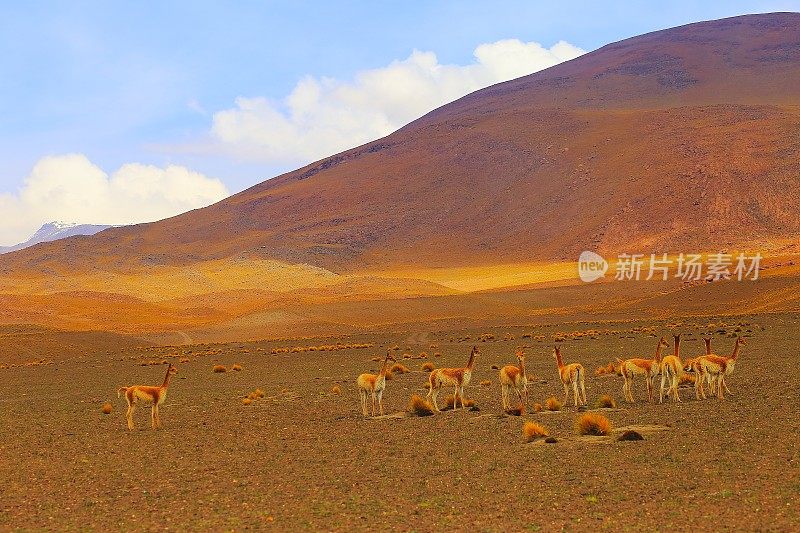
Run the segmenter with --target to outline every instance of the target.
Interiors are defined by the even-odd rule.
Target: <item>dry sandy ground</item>
[[[383,334],[348,338],[346,342],[372,342],[374,348],[270,355],[273,347],[332,343],[331,339],[151,349],[126,347],[37,367],[0,369],[0,530],[121,530],[365,530],[574,531],[597,530],[622,531],[800,531],[800,404],[797,383],[798,315],[761,316],[714,319],[642,323],[657,329],[629,332],[636,324],[581,324],[492,330],[498,340],[478,343],[481,353],[467,397],[476,399],[480,412],[447,412],[431,417],[365,419],[359,412],[354,380],[358,373],[378,368],[370,359],[397,343],[398,353],[441,352],[442,356],[428,358],[438,366],[462,366],[479,331]],[[561,392],[551,354],[553,334],[575,330],[616,328],[613,334],[567,338],[562,350],[567,361],[582,361],[589,372],[587,387],[590,403],[605,392],[621,398],[619,377],[594,377],[593,369],[615,357],[652,354],[657,338],[676,329],[684,332],[683,355],[700,353],[699,333],[714,332],[714,345],[720,353],[729,353],[736,321],[746,322],[739,333],[751,335],[729,384],[734,394],[725,400],[695,401],[687,389],[680,404],[651,405],[644,400],[644,383],[637,383],[638,403],[605,413],[616,427],[657,424],[665,429],[646,432],[644,442],[591,441],[575,437],[575,410],[500,418],[497,372],[489,366],[511,362],[515,345],[528,343],[528,371],[535,376],[530,393],[532,403]],[[139,366],[139,362],[171,355],[190,358],[179,366],[162,413],[164,430],[150,431],[147,409],[137,411],[137,430],[129,433],[124,424],[124,400],[116,398],[116,387],[135,383],[158,384],[163,378],[164,366]],[[402,412],[412,391],[423,392],[422,359],[401,361],[414,371],[389,381],[384,402],[389,413]],[[522,443],[521,427],[525,419],[543,423],[560,441],[554,444]],[[213,375],[211,365],[241,363],[243,371]],[[240,398],[257,387],[267,396],[246,407]],[[114,402],[114,413],[104,416],[99,408],[106,399]],[[522,333],[545,336],[543,341],[521,337]],[[341,396],[330,392],[336,383],[343,387]]]

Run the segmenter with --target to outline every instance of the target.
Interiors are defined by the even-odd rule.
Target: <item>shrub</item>
[[[339,385],[334,385],[331,390],[331,393],[339,395],[340,393],[341,395],[341,389]]]
[[[429,416],[434,414],[433,408],[431,404],[425,399],[416,394],[413,394],[410,399],[408,407],[408,411],[413,414],[417,416]]]
[[[612,396],[608,395],[604,395],[597,399],[596,406],[599,408],[616,408],[617,405],[615,400]]]
[[[242,404],[247,406],[248,405],[252,404],[252,399],[248,397],[242,399]]]
[[[528,421],[523,424],[522,431],[525,442],[530,442],[539,438],[545,437],[549,437],[549,432],[546,428],[539,424],[535,422]]]
[[[425,371],[429,372],[434,370],[435,368],[434,364],[430,362],[426,362],[421,367],[423,371]]]
[[[456,398],[458,400],[457,404],[460,409],[461,405],[461,398],[458,396],[448,395],[445,400],[446,405],[444,410],[449,410],[453,409],[456,404]],[[471,408],[475,406],[475,401],[470,399],[464,399],[464,408]]]
[[[533,407],[533,411],[536,412],[540,412],[544,409],[543,408],[541,403],[534,403]]]
[[[562,408],[562,404],[556,397],[552,396],[546,400],[545,404],[547,411],[560,411]]]
[[[231,368],[232,371],[241,371],[242,369],[242,367],[238,364],[234,364]]]
[[[520,403],[517,407],[513,408],[509,408],[505,410],[505,413],[509,415],[516,416],[523,416],[525,413],[525,407],[524,405]]]
[[[585,413],[576,420],[576,428],[579,434],[583,435],[604,436],[610,434],[612,427],[610,421],[605,416],[595,413]]]
[[[484,380],[480,382],[481,387],[482,386],[486,386],[485,387],[491,386],[492,383],[491,380]]]
[[[214,365],[212,369],[213,372],[216,373],[223,373],[227,372],[227,370],[225,366],[223,365]]]
[[[102,408],[102,412],[105,414],[109,414],[112,412],[113,408],[112,404],[108,402],[107,402],[103,404]]]
[[[256,389],[254,392],[258,398],[263,398],[265,394],[264,393],[261,389]]]
[[[408,373],[409,369],[405,366],[401,364],[397,363],[391,367],[390,372],[393,373],[401,374]]]

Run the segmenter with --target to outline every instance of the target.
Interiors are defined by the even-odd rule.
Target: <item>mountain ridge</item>
[[[139,264],[184,264],[227,257],[253,257],[316,265],[336,271],[400,265],[452,266],[535,260],[574,260],[582,249],[615,252],[701,251],[725,248],[776,249],[794,244],[800,234],[799,156],[800,97],[794,87],[800,86],[800,13],[774,13],[695,23],[626,39],[534,74],[482,89],[424,115],[390,135],[268,180],[208,207],[154,223],[112,229],[85,241],[59,241],[0,259],[0,272],[48,268],[55,261],[68,269],[127,268]]]

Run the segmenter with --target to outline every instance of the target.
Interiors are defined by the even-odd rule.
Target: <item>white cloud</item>
[[[221,181],[210,178],[181,166],[169,165],[164,168],[136,163],[125,164],[110,176],[81,153],[44,157],[38,161],[17,194],[0,194],[0,211],[3,215],[0,231],[0,244],[14,244],[26,240],[42,223],[54,220],[81,223],[110,224],[125,224],[154,221],[213,203],[230,194]]]
[[[532,73],[581,55],[584,51],[562,40],[548,49],[537,43],[508,39],[478,46],[474,51],[475,61],[465,66],[440,64],[434,52],[415,51],[406,59],[393,62],[385,67],[359,72],[352,81],[310,77],[301,80],[283,101],[277,102],[261,97],[237,98],[236,107],[214,113],[211,135],[227,152],[242,158],[274,163],[305,163],[364,143],[386,135],[433,109],[483,87]]]

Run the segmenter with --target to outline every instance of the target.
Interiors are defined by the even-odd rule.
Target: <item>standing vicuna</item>
[[[118,389],[118,397],[124,392],[128,407],[126,415],[128,428],[130,430],[134,430],[133,415],[137,400],[141,400],[146,404],[151,404],[151,414],[152,428],[156,429],[161,427],[161,423],[159,413],[159,406],[165,401],[170,378],[173,374],[177,373],[177,368],[170,363],[168,367],[164,381],[161,386],[151,386],[137,385],[126,387],[122,387]]]
[[[372,416],[375,416],[376,401],[378,405],[380,415],[383,415],[382,399],[382,395],[386,385],[386,374],[389,361],[397,361],[388,350],[383,365],[378,375],[367,373],[359,375],[356,382],[359,392],[363,416],[368,416],[367,404],[368,402],[367,396],[371,396],[372,402]]]
[[[579,363],[573,363],[564,365],[559,346],[555,346],[553,354],[556,360],[560,379],[564,388],[565,396],[564,403],[566,404],[568,400],[569,386],[571,385],[573,389],[574,401],[574,406],[583,405],[587,403],[585,388],[585,371],[583,366]]]
[[[699,357],[691,358],[684,362],[683,367],[684,372],[692,372],[695,378],[694,385],[696,399],[705,399],[706,397],[704,386],[704,382],[711,377],[705,374],[700,364],[700,355]],[[712,355],[711,343],[712,339],[711,337],[702,337],[705,345],[705,355]]]
[[[747,344],[743,337],[737,337],[735,343],[731,357],[720,356],[713,354],[702,356],[698,358],[698,364],[703,374],[709,379],[710,389],[712,394],[716,393],[719,399],[724,399],[724,395],[723,390],[731,394],[725,383],[725,376],[733,373],[741,346]]]
[[[523,351],[517,351],[516,355],[518,362],[518,366],[510,365],[504,366],[499,372],[499,380],[501,388],[501,394],[503,409],[504,411],[510,409],[510,396],[512,388],[515,390],[520,402],[523,406],[527,406],[528,400],[527,383],[528,383],[525,366],[525,356]]]
[[[624,377],[623,392],[626,400],[632,403],[636,402],[633,396],[632,387],[635,375],[643,375],[647,384],[648,398],[649,402],[654,402],[654,380],[660,371],[661,353],[663,348],[669,346],[664,337],[661,337],[657,347],[654,359],[646,359],[638,358],[628,359],[624,361],[617,359],[617,361],[620,366],[620,374]]]
[[[673,335],[674,341],[674,350],[673,355],[664,356],[660,364],[660,371],[662,376],[660,390],[660,398],[659,403],[663,403],[664,389],[665,383],[669,382],[668,395],[672,395],[674,401],[681,402],[678,388],[683,371],[683,365],[680,359],[680,334]]]
[[[455,390],[453,411],[457,408],[458,399],[460,398],[462,411],[464,408],[464,387],[468,385],[470,381],[476,355],[480,353],[476,346],[473,346],[470,357],[466,366],[462,368],[441,368],[433,370],[429,376],[429,381],[430,389],[426,397],[430,400],[435,411],[439,412],[437,401],[438,394],[441,387],[445,385],[453,385]]]

